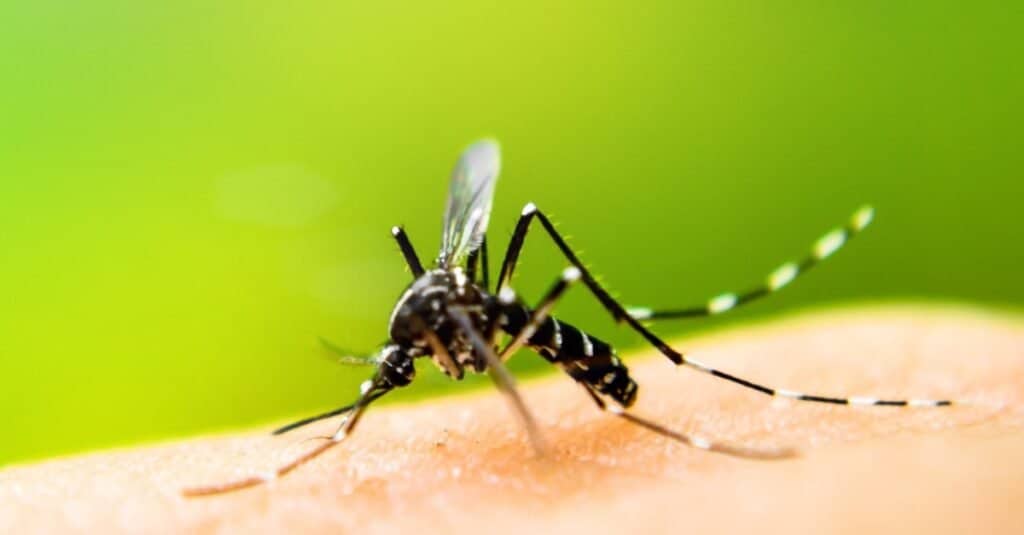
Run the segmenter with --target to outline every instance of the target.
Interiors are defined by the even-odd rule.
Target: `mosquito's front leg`
[[[380,362],[379,368],[373,378],[364,382],[361,388],[360,396],[355,403],[312,417],[304,419],[277,429],[273,434],[280,434],[314,422],[337,415],[346,414],[344,419],[334,434],[326,438],[325,442],[307,452],[263,475],[257,475],[224,483],[190,488],[183,490],[185,496],[193,497],[220,494],[260,485],[274,480],[285,475],[322,454],[342,441],[351,434],[366,409],[370,404],[395,388],[410,384],[415,374],[415,369],[411,358],[395,345],[384,347],[379,358]]]
[[[414,277],[417,278],[424,274],[424,269],[415,250],[403,228],[399,226],[394,226],[391,231],[393,236],[397,242],[408,266]]]

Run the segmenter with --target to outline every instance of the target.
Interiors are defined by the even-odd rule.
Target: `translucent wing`
[[[452,173],[443,226],[442,243],[438,261],[441,268],[446,268],[461,264],[471,252],[480,247],[487,227],[492,206],[494,189],[500,169],[500,148],[494,140],[482,140],[471,145],[463,152]]]

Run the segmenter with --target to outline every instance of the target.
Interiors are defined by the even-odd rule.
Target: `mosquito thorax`
[[[484,304],[485,298],[483,291],[469,280],[461,268],[448,269],[435,269],[427,271],[415,280],[403,293],[396,304],[389,323],[389,333],[392,341],[398,345],[415,347],[424,351],[420,354],[432,354],[430,342],[427,338],[427,332],[434,332],[446,346],[450,343],[453,326],[445,312],[450,305],[469,306],[478,306]]]

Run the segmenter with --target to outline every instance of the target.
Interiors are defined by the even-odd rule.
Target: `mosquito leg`
[[[847,242],[862,231],[872,221],[873,209],[866,205],[855,212],[844,227],[835,229],[827,233],[815,242],[809,254],[799,261],[784,263],[769,274],[761,285],[738,293],[729,292],[720,294],[708,300],[705,304],[674,309],[656,310],[644,307],[632,307],[627,310],[632,317],[641,320],[651,320],[701,317],[720,314],[729,311],[780,290],[795,279],[833,254]]]
[[[480,252],[482,276],[482,285],[485,290],[489,290],[489,271],[488,252],[486,234],[481,243]]]
[[[535,450],[542,454],[546,449],[545,444],[532,414],[520,395],[516,387],[515,381],[494,350],[485,340],[474,325],[471,318],[465,311],[454,307],[448,309],[452,319],[458,324],[459,328],[468,339],[477,353],[483,355],[488,365],[488,373],[500,391],[507,396],[519,416],[523,422]]]
[[[487,249],[486,235],[485,235],[479,248],[471,252],[468,257],[466,271],[467,276],[470,281],[476,282],[477,267],[480,266],[481,270],[481,285],[485,291],[489,289],[489,271]]]
[[[764,460],[775,460],[796,457],[798,452],[790,448],[754,448],[711,441],[701,437],[680,433],[650,420],[634,415],[615,405],[608,405],[591,386],[580,383],[601,410],[612,414],[625,420],[655,433],[689,446],[704,450],[747,459]]]
[[[613,405],[608,405],[590,385],[579,382],[600,410],[607,412],[648,430],[691,447],[742,458],[760,460],[773,460],[797,457],[797,452],[790,448],[754,448],[734,445],[712,441],[696,436],[684,434],[670,429],[662,425],[630,413],[620,407]]]
[[[808,394],[786,389],[769,387],[719,370],[688,357],[683,364],[702,372],[734,383],[770,396],[797,400],[801,401],[858,406],[882,406],[905,407],[943,407],[958,404],[964,404],[964,402],[946,399],[882,399],[874,397],[839,397]]]
[[[683,364],[685,360],[681,354],[670,347],[629,314],[596,280],[567,244],[549,220],[532,202],[525,206],[515,229],[503,262],[497,285],[499,295],[509,282],[512,276],[527,233],[531,222],[536,218],[540,222],[562,253],[581,273],[581,279],[613,317],[617,321],[626,323],[677,365]]]
[[[466,262],[466,266],[465,273],[469,281],[475,283],[476,281],[477,268],[480,261],[480,249],[476,249],[469,253]]]
[[[431,330],[424,330],[425,336],[433,351],[433,359],[449,376],[457,380],[461,380],[464,375],[464,368],[453,358],[448,350],[443,344],[435,332]]]
[[[576,267],[572,266],[565,269],[559,279],[551,287],[531,313],[527,322],[514,337],[498,354],[503,362],[512,355],[525,343],[531,338],[550,316],[551,311],[570,284],[579,280],[581,273]],[[506,288],[499,297],[503,306],[514,306],[515,295],[510,288]]]
[[[282,428],[274,433],[283,432],[318,419],[324,418],[333,413],[345,412],[344,408],[351,411],[339,427],[336,433],[331,436],[322,444],[264,475],[259,475],[219,484],[189,488],[182,491],[186,497],[195,497],[221,494],[267,483],[286,475],[300,466],[312,460],[343,441],[352,431],[368,405],[391,390],[393,386],[376,379],[369,382],[358,401],[353,405]]]
[[[317,415],[305,418],[301,420],[283,426],[273,431],[271,435],[280,435],[312,423],[350,412],[357,407],[357,402]],[[388,392],[390,390],[380,390],[370,395],[365,402],[367,404],[371,403]]]
[[[523,210],[509,246],[498,281],[499,293],[510,280],[531,221],[537,218],[566,258],[579,269],[585,284],[617,321],[624,322],[642,336],[675,364],[684,365],[770,396],[783,397],[803,401],[847,405],[880,406],[939,407],[954,405],[954,400],[910,399],[882,399],[871,397],[840,397],[806,394],[790,390],[770,387],[721,371],[685,357],[654,334],[603,289],[569,247],[545,215],[530,202]],[[832,237],[827,248],[834,250],[842,241]]]
[[[412,244],[402,227],[398,226],[394,226],[391,231],[393,236],[397,242],[408,266],[414,277],[418,277],[424,274],[424,269]]]

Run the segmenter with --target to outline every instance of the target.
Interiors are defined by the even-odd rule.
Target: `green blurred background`
[[[0,296],[0,406],[5,417],[0,463],[260,423],[323,409],[351,400],[368,370],[337,367],[316,345],[318,334],[359,351],[371,351],[384,339],[387,314],[409,278],[389,234],[390,225],[404,223],[423,257],[435,254],[448,172],[462,147],[485,134],[501,139],[505,157],[491,229],[494,251],[502,251],[522,204],[531,200],[554,215],[587,260],[628,304],[682,305],[753,283],[869,200],[879,209],[875,225],[829,263],[770,301],[715,321],[659,325],[668,336],[803,306],[853,299],[930,298],[1018,306],[1024,298],[1021,241],[1021,97],[1024,93],[1022,7],[1010,3],[770,2],[444,2],[325,2],[305,5],[252,0],[244,2],[6,2],[0,9]],[[565,263],[539,233],[527,246],[518,280],[522,294],[537,296]],[[559,312],[629,349],[641,342],[613,326],[585,292],[575,290]],[[400,400],[458,388],[424,365],[417,385],[394,397]],[[513,366],[521,375],[543,371],[538,359],[523,355]]]

